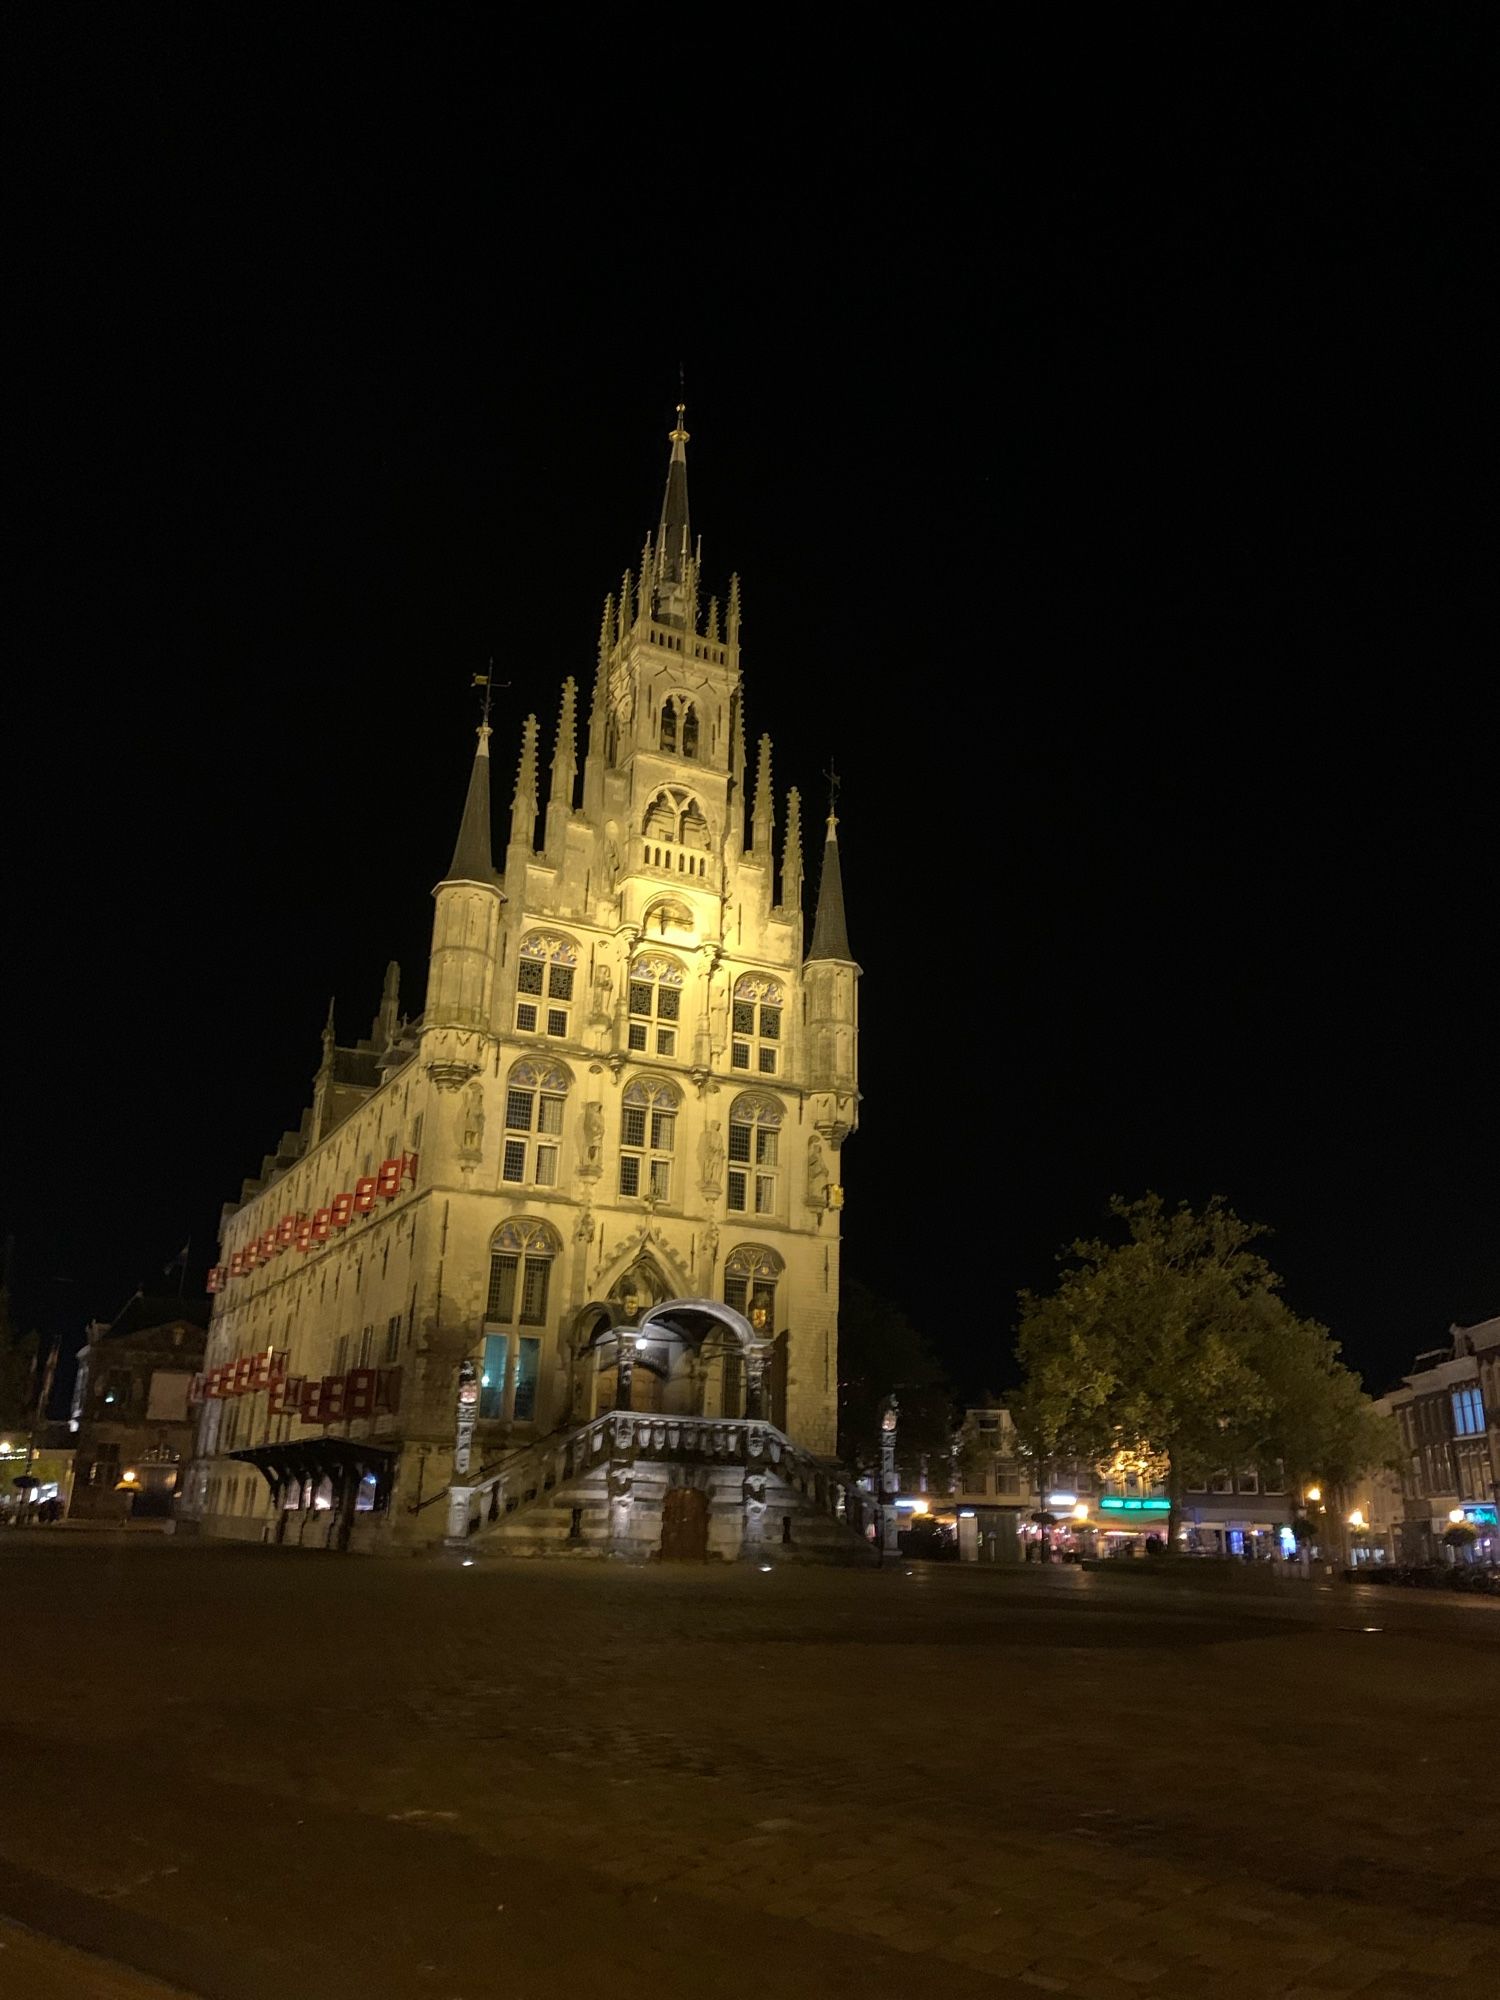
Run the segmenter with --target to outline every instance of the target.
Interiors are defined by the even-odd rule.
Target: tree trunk
[[[1175,1456],[1169,1456],[1167,1485],[1169,1506],[1165,1554],[1172,1557],[1178,1553],[1178,1530],[1182,1503],[1183,1481],[1179,1465]]]

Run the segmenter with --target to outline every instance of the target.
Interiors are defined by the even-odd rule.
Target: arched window
[[[676,1055],[685,971],[677,961],[663,956],[643,955],[633,961],[630,974],[628,1039],[630,1050],[671,1057]]]
[[[777,1285],[785,1270],[783,1259],[773,1249],[755,1244],[742,1244],[731,1251],[724,1262],[724,1302],[745,1315],[756,1331],[769,1336],[775,1329]]]
[[[774,1214],[777,1209],[780,1128],[784,1116],[781,1104],[773,1098],[749,1092],[736,1099],[729,1113],[727,1191],[727,1209],[734,1213]]]
[[[516,1029],[523,1033],[540,1033],[564,1039],[569,1034],[570,1004],[573,998],[578,948],[570,941],[552,934],[532,932],[521,943],[517,972]]]
[[[684,790],[670,786],[658,792],[647,807],[642,822],[645,865],[680,874],[705,877],[712,836],[709,822],[697,799]]]
[[[783,990],[779,983],[759,975],[744,975],[736,982],[733,995],[732,1016],[731,1062],[734,1068],[769,1075],[778,1074],[781,1062],[781,1036],[784,1001]]]
[[[627,1197],[645,1194],[658,1201],[670,1201],[672,1169],[680,1094],[675,1086],[663,1079],[641,1078],[628,1085],[623,1093],[619,1192]]]
[[[663,751],[681,755],[685,758],[697,758],[699,742],[699,727],[695,704],[685,695],[667,696],[661,711],[660,746]]]
[[[505,1329],[546,1326],[548,1317],[551,1268],[562,1247],[560,1237],[548,1224],[524,1219],[506,1222],[492,1240],[482,1349],[479,1417],[529,1423],[534,1417],[540,1366],[541,1337]]]
[[[507,1078],[501,1178],[505,1182],[553,1187],[557,1183],[564,1105],[570,1081],[569,1073],[558,1064],[526,1060],[513,1064]]]

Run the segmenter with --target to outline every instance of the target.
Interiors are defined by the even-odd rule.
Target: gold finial
[[[685,403],[680,401],[676,406],[677,424],[669,435],[670,440],[675,443],[680,442],[685,444],[689,439],[690,435],[687,431],[683,421],[685,414]]]

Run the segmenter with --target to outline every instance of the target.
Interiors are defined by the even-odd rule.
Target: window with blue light
[[[480,1418],[498,1418],[503,1416],[508,1362],[509,1335],[486,1335],[483,1344],[479,1409]]]
[[[1477,1386],[1468,1386],[1453,1391],[1451,1399],[1453,1411],[1455,1434],[1459,1436],[1470,1436],[1483,1434],[1485,1422],[1481,1393]]]
[[[534,1415],[539,1366],[540,1340],[521,1336],[518,1342],[518,1354],[513,1413],[516,1422],[530,1421]]]

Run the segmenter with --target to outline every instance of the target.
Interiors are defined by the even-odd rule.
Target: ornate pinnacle
[[[551,768],[550,800],[554,803],[562,803],[571,809],[573,784],[576,772],[576,683],[570,675],[563,684],[557,733]]]

